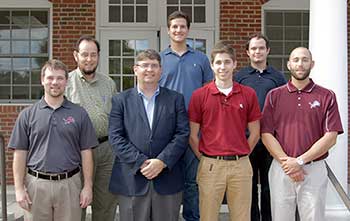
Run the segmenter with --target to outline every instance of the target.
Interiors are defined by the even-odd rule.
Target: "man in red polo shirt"
[[[241,85],[233,81],[233,73],[237,63],[234,49],[225,42],[219,42],[214,47],[211,53],[211,65],[215,75],[215,80],[203,87],[196,90],[192,95],[189,107],[190,129],[191,127],[190,142],[191,147],[196,155],[200,160],[197,177],[199,189],[199,204],[201,221],[209,221],[218,220],[218,216],[220,208],[225,192],[227,197],[231,220],[250,221],[251,194],[252,182],[252,170],[248,155],[256,144],[259,138],[260,126],[259,120],[261,116],[258,100],[254,90],[249,87]],[[245,133],[246,128],[250,130],[250,135],[247,140]],[[198,137],[199,129],[201,134]]]
[[[286,85],[270,91],[266,99],[263,113],[262,126],[262,140],[274,159],[270,168],[269,175],[272,215],[272,220],[294,221],[296,206],[298,206],[298,210],[301,220],[315,220],[320,221],[325,220],[325,202],[328,179],[324,160],[328,155],[328,150],[336,143],[337,135],[343,133],[335,93],[316,84],[308,77],[314,65],[311,53],[307,48],[299,47],[291,52],[287,66],[291,73],[291,79]]]

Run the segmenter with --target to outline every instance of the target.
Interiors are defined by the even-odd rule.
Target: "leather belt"
[[[106,136],[98,138],[98,141],[100,144],[108,140],[108,136]]]
[[[203,156],[210,158],[221,160],[228,160],[226,161],[234,160],[238,160],[243,157],[247,156],[246,154],[244,155],[236,155],[220,156],[211,156],[204,153],[203,154],[202,152]]]
[[[73,170],[68,172],[62,173],[51,174],[38,172],[30,169],[28,169],[28,174],[29,174],[38,178],[49,180],[61,180],[66,179],[71,177],[79,172],[80,172],[80,168],[78,166],[77,168]]]

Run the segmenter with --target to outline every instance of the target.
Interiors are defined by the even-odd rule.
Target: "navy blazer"
[[[152,180],[155,191],[160,194],[173,194],[182,191],[184,184],[182,167],[180,164],[180,158],[188,146],[189,128],[188,116],[185,108],[183,95],[174,91],[160,87],[160,93],[156,96],[152,129],[150,128],[147,117],[142,98],[138,93],[137,88],[132,88],[112,97],[112,108],[109,120],[109,141],[112,147],[115,158],[109,188],[112,193],[128,196],[141,196],[146,194],[149,188],[151,181],[142,175],[140,171],[140,167],[146,159],[156,158],[162,160],[167,166],[157,177]]]

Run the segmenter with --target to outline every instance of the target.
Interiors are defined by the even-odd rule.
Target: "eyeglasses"
[[[157,69],[161,66],[159,64],[153,63],[142,63],[140,64],[136,64],[136,66],[138,66],[142,68],[142,69],[146,69],[150,68],[153,69]]]
[[[96,59],[98,57],[98,53],[94,52],[90,53],[90,54],[86,52],[81,52],[83,53],[78,52],[83,59],[86,59],[90,56],[91,59]]]

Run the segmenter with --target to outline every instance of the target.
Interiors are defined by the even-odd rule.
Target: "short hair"
[[[168,16],[167,21],[167,27],[170,28],[171,22],[173,20],[179,18],[184,18],[186,21],[188,30],[190,27],[190,25],[191,21],[189,16],[185,13],[181,11],[175,11],[173,12]]]
[[[253,38],[260,39],[264,39],[265,43],[267,49],[270,48],[269,43],[269,39],[266,37],[268,36],[266,36],[261,33],[256,33],[252,35],[251,35],[246,43],[246,50],[249,50],[249,47],[250,43]]]
[[[44,65],[41,70],[41,76],[43,77],[45,76],[45,72],[47,69],[52,70],[63,70],[65,72],[65,76],[67,80],[68,78],[68,69],[66,65],[61,61],[56,59],[49,59]]]
[[[94,42],[97,48],[99,54],[100,50],[100,45],[99,43],[94,37],[86,35],[82,35],[77,41],[75,45],[75,49],[74,50],[78,52],[79,52],[79,47],[82,41],[87,41]]]
[[[140,52],[136,57],[136,63],[140,61],[142,61],[148,59],[153,60],[157,60],[159,63],[160,66],[161,62],[161,58],[159,54],[156,50],[152,49],[147,49],[145,50]]]
[[[211,63],[213,64],[214,61],[217,54],[225,53],[229,54],[229,55],[233,61],[236,61],[236,54],[235,50],[230,44],[228,41],[218,41],[213,48],[211,52]]]

